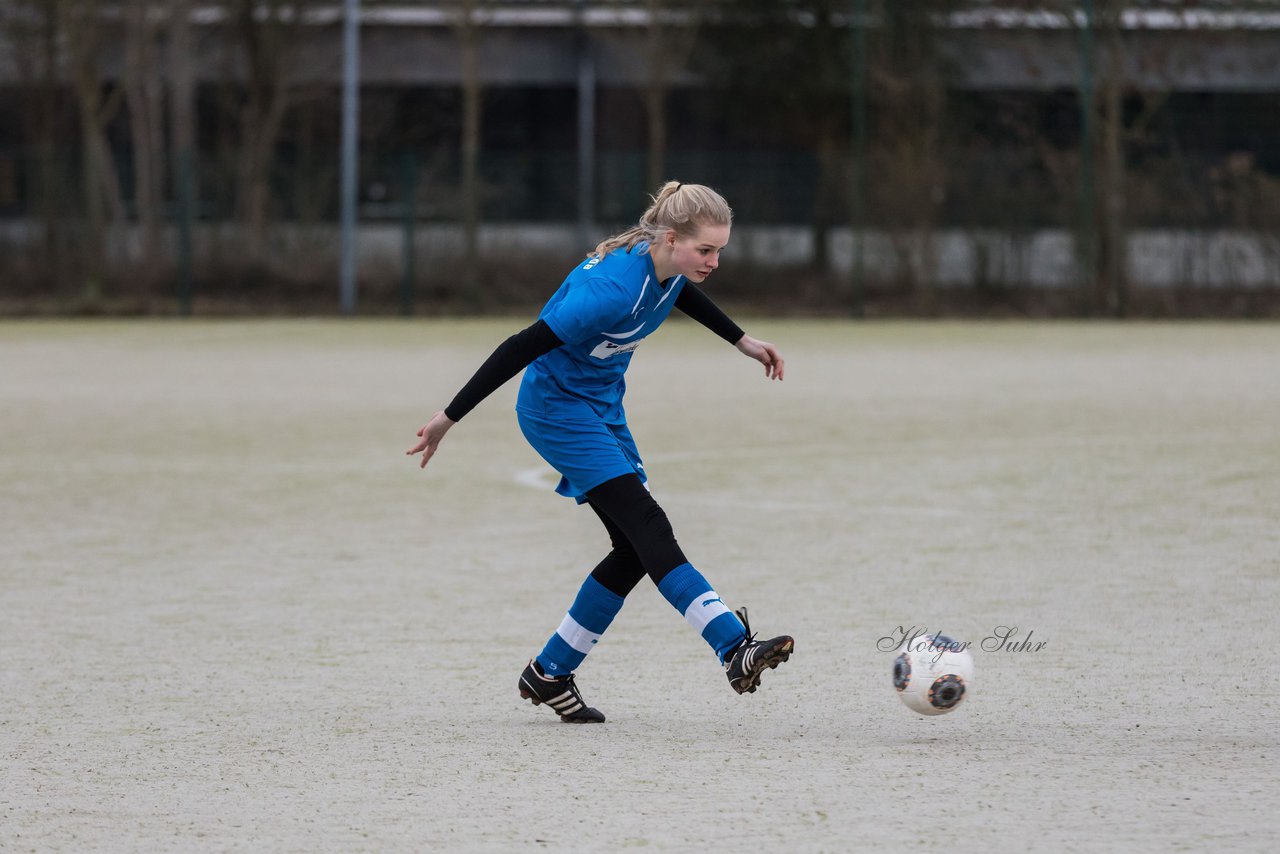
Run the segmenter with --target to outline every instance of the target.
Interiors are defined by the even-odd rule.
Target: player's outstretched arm
[[[763,364],[768,378],[782,380],[784,376],[784,361],[775,346],[749,336],[735,323],[704,293],[691,282],[686,282],[674,305],[687,315],[712,331],[745,354]]]
[[[564,344],[544,321],[540,319],[532,325],[510,337],[500,344],[443,411],[438,412],[417,433],[421,440],[407,451],[407,455],[423,452],[420,467],[424,469],[445,433],[490,394],[539,357]]]
[[[420,468],[425,468],[428,462],[436,451],[441,440],[450,428],[456,423],[447,417],[443,411],[439,411],[421,428],[417,431],[417,435],[421,439],[412,447],[406,451],[406,455],[412,455],[422,452]]]
[[[780,381],[784,379],[784,360],[777,349],[773,344],[753,338],[744,334],[735,344],[736,348],[745,355],[762,363],[764,367],[766,378]]]

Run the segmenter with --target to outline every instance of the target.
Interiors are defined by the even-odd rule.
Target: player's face
[[[704,225],[691,237],[678,237],[670,232],[669,237],[673,239],[672,261],[677,273],[696,283],[704,281],[719,265],[720,252],[727,245],[730,235],[730,225]]]

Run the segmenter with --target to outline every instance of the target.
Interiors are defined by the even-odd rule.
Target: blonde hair
[[[667,230],[674,230],[678,237],[693,237],[703,225],[732,225],[732,210],[721,195],[708,186],[667,181],[652,198],[652,203],[635,226],[601,241],[587,257],[603,257],[616,249],[625,247],[628,251],[644,240],[652,246]]]

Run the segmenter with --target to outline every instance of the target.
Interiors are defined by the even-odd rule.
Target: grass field
[[[1280,642],[1280,327],[1273,325],[749,323],[748,330],[781,346],[789,367],[782,385],[701,328],[673,321],[635,354],[627,408],[654,487],[687,554],[732,606],[748,604],[757,631],[796,635],[796,654],[752,695],[735,696],[707,648],[647,583],[638,588],[578,677],[588,700],[610,716],[605,726],[571,727],[519,700],[515,682],[608,544],[592,514],[551,493],[553,479],[515,427],[513,381],[450,433],[426,473],[403,454],[417,429],[523,321],[0,323],[0,850],[613,850],[618,848],[803,850],[1270,850],[1280,826]],[[1046,645],[1038,651],[976,651],[976,687],[959,712],[931,720],[912,715],[895,697],[880,640],[904,626],[937,628],[977,643],[1003,625]]]

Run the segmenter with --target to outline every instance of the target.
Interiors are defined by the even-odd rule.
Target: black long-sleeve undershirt
[[[736,344],[746,333],[724,313],[706,294],[690,282],[686,282],[680,294],[676,299],[675,306],[691,318],[695,320],[731,344]]]
[[[478,404],[539,357],[565,344],[543,320],[539,320],[503,341],[480,367],[444,410],[446,417],[455,422],[459,421]],[[731,344],[736,344],[745,334],[713,301],[691,283],[686,282],[674,306]]]
[[[564,344],[544,320],[539,319],[534,324],[511,336],[498,346],[444,410],[446,417],[453,421],[458,421],[490,394],[509,380],[539,357]]]

